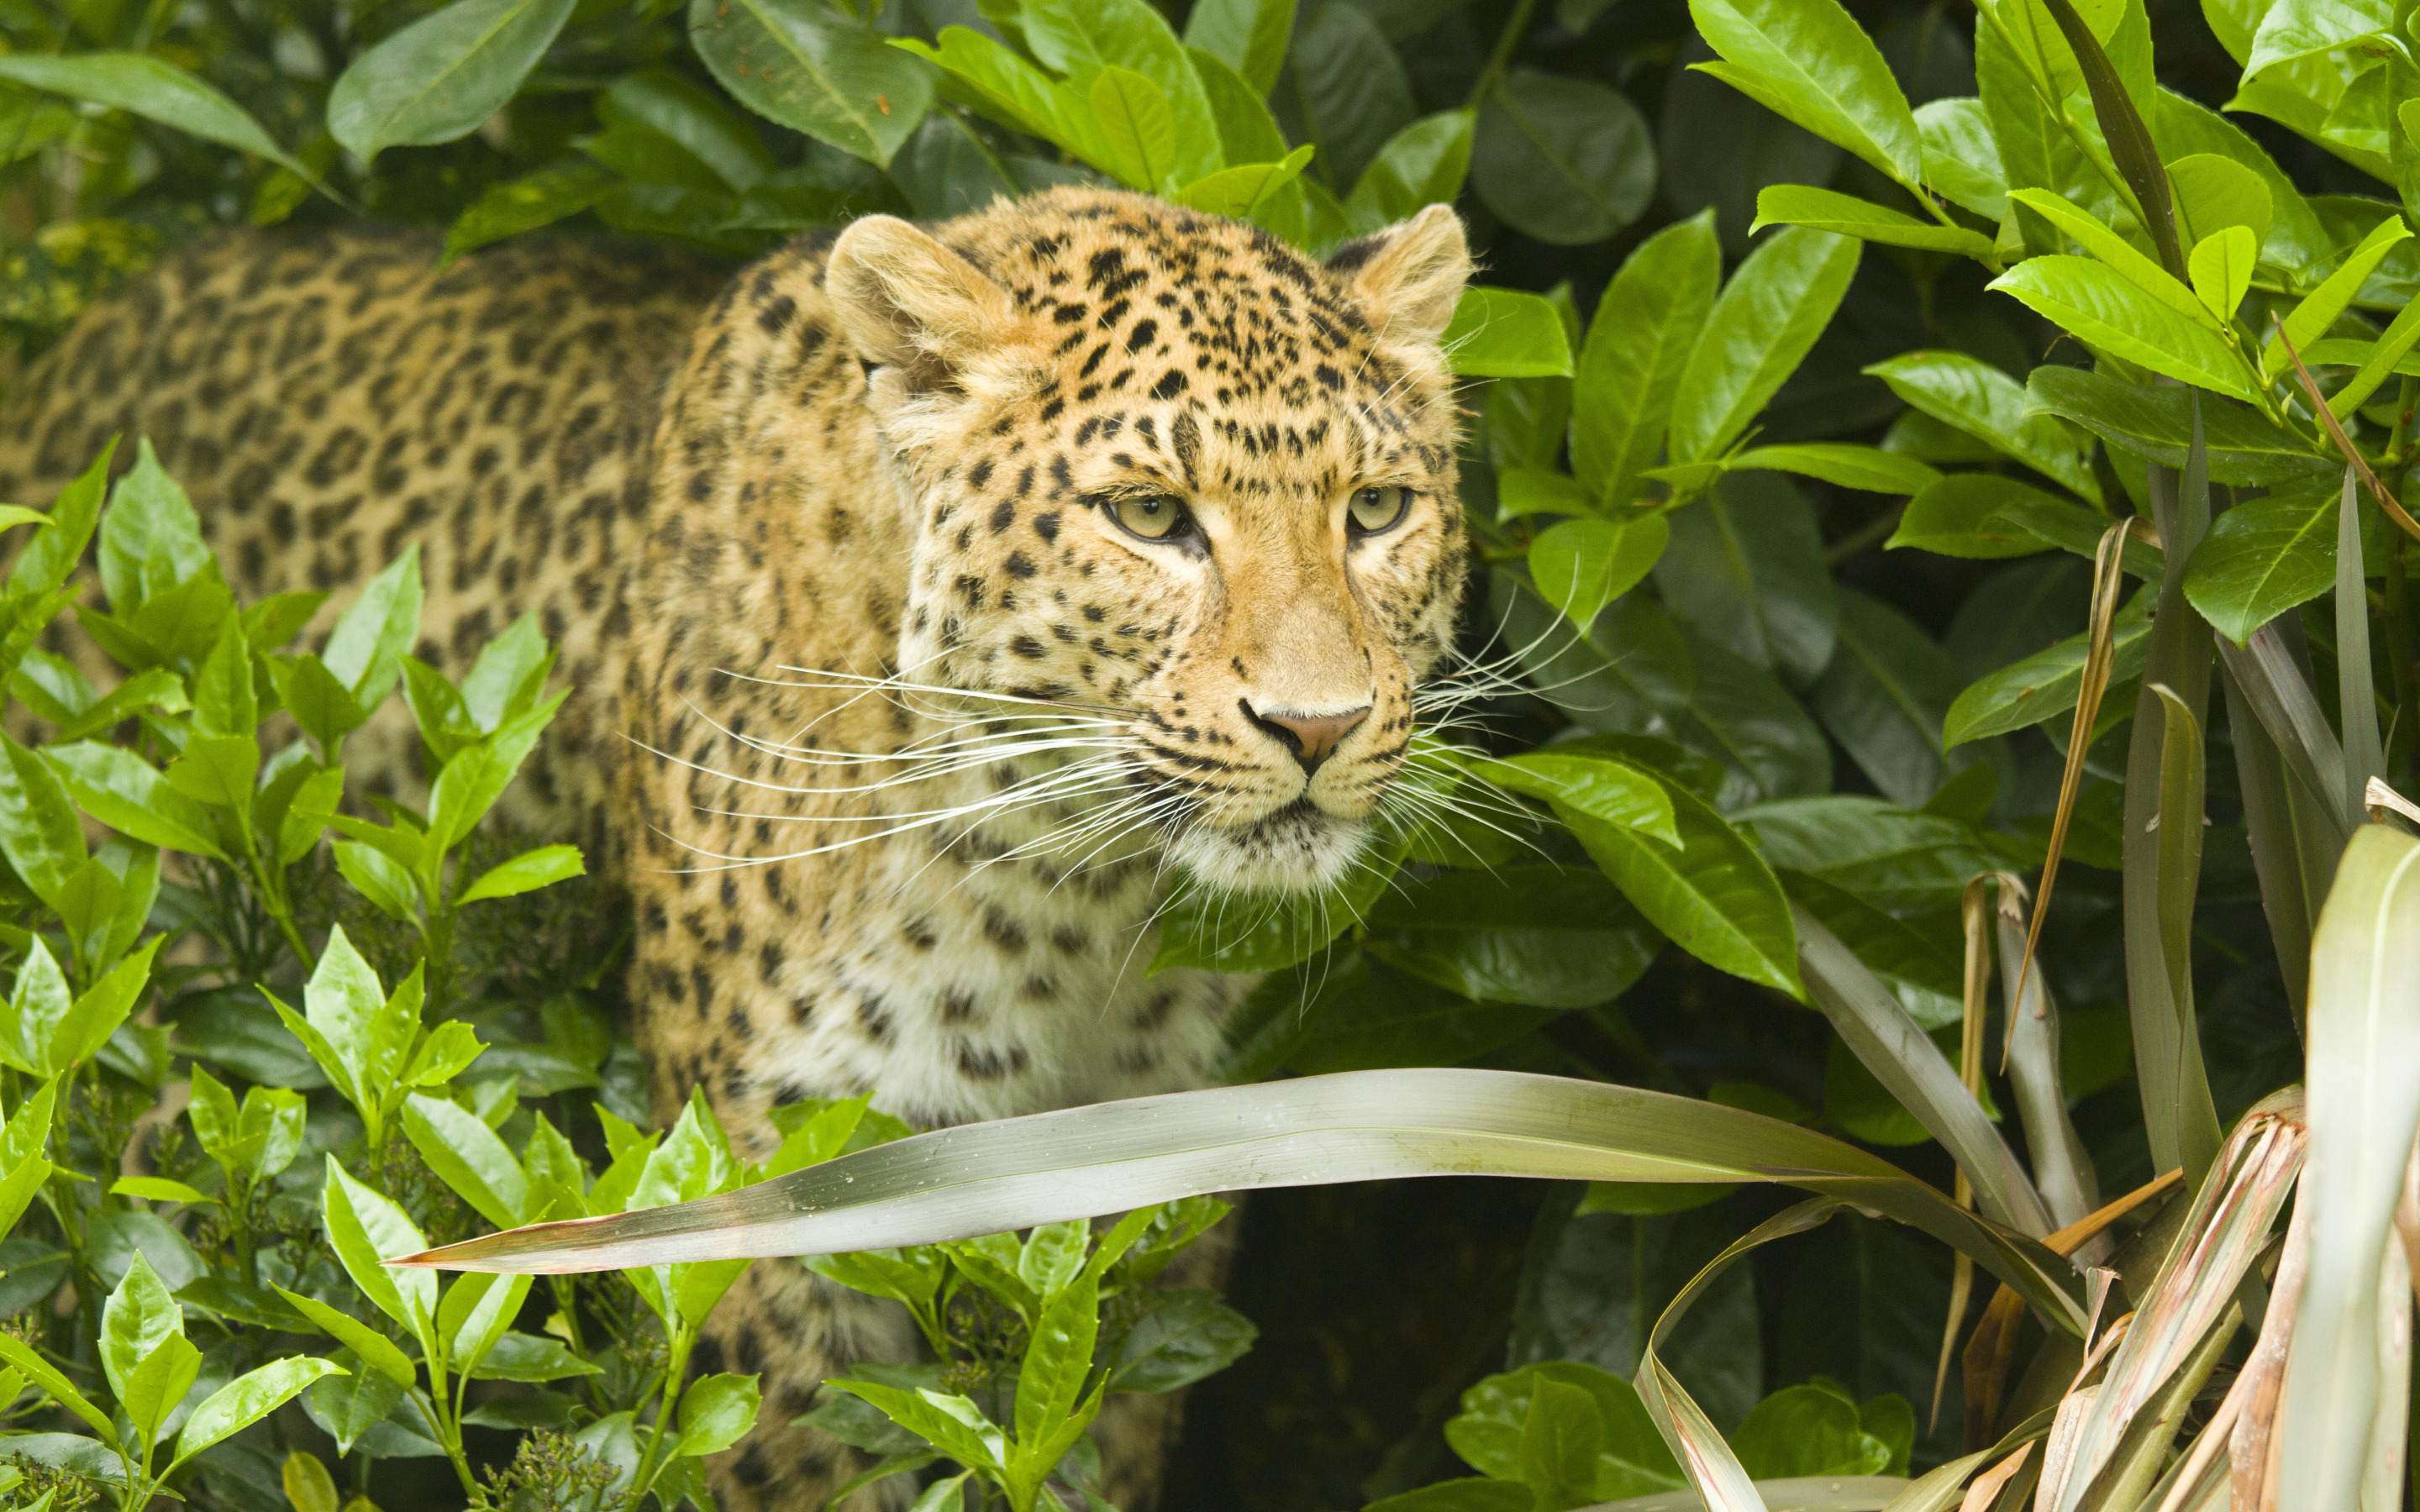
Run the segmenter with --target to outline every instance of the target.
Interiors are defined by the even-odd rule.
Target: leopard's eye
[[[1104,507],[1113,520],[1130,533],[1145,540],[1163,541],[1185,535],[1191,528],[1190,516],[1180,500],[1169,495],[1122,497],[1109,501]]]
[[[1351,528],[1357,534],[1368,535],[1385,532],[1399,523],[1407,512],[1412,491],[1400,486],[1360,488],[1354,496],[1348,509],[1348,517]]]

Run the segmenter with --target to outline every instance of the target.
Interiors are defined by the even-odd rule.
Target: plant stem
[[[2412,544],[2400,532],[2392,533],[2383,566],[2384,627],[2396,708],[2391,729],[2404,735],[2408,743],[2420,737],[2420,668],[2416,668],[2405,549]],[[2400,498],[2412,463],[2409,445],[2416,408],[2420,408],[2420,378],[2405,376],[2400,382],[2396,419],[2387,453],[2394,462],[2391,475],[2382,481]]]
[[[1467,100],[1466,108],[1475,111],[1483,103],[1498,84],[1521,38],[1525,35],[1536,8],[1537,0],[1518,0],[1511,16],[1499,33],[1489,57]]]
[[[678,1383],[684,1377],[693,1339],[688,1327],[675,1324],[659,1400],[658,1413],[648,1443],[632,1482],[633,1505],[650,1487],[679,1396]],[[676,1318],[678,1305],[676,1298],[667,1298]]]

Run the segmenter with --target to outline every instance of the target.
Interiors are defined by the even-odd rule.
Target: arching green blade
[[[1351,1072],[1125,1101],[948,1129],[861,1151],[724,1196],[619,1215],[531,1226],[409,1257],[392,1264],[511,1273],[562,1273],[701,1260],[833,1253],[932,1242],[1109,1213],[1202,1193],[1420,1176],[1470,1175],[1658,1182],[1778,1181],[1834,1196],[1913,1225],[1970,1255],[2064,1327],[2082,1329],[2069,1266],[2040,1245],[1959,1210],[1941,1194],[1885,1162],[1826,1135],[1739,1109],[1615,1085],[1480,1069],[1419,1069]]]

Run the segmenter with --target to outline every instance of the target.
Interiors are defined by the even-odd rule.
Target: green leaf
[[[499,1228],[512,1227],[529,1218],[529,1184],[520,1165],[501,1139],[476,1116],[451,1102],[413,1093],[405,1101],[403,1130],[432,1171],[473,1208]]]
[[[1971,436],[2089,499],[2100,498],[2082,445],[2055,416],[2029,414],[2026,389],[2001,370],[1965,353],[1944,350],[1911,352],[1864,368],[1866,374],[1881,378],[1901,400],[1921,412]]]
[[[2420,301],[2412,301],[2399,310],[2384,333],[2370,347],[2356,375],[2328,399],[2330,410],[2341,424],[2361,407],[2388,377],[2401,370],[2414,344],[2420,341]]]
[[[752,1427],[759,1410],[759,1390],[756,1377],[724,1373],[708,1376],[690,1383],[681,1393],[677,1419],[679,1436],[674,1453],[682,1456],[701,1456],[719,1452],[733,1445]]]
[[[1701,799],[1668,784],[1682,844],[1677,849],[1559,804],[1556,810],[1591,856],[1646,918],[1684,950],[1721,969],[1801,998],[1793,933],[1781,886],[1754,846]]]
[[[1860,157],[1890,177],[1912,188],[1923,180],[1921,140],[1912,113],[1877,46],[1837,0],[1692,0],[1690,9],[1699,33],[1725,62],[1698,65],[1782,116]]]
[[[437,1312],[436,1335],[445,1342],[445,1354],[450,1366],[467,1376],[477,1370],[493,1346],[502,1338],[524,1302],[534,1278],[526,1276],[509,1277],[470,1274],[458,1277],[447,1288]]]
[[[401,675],[401,657],[409,654],[418,636],[423,594],[419,562],[419,543],[415,541],[365,587],[361,595],[337,620],[319,660],[362,711],[376,708]]]
[[[1504,520],[1542,514],[1583,516],[1592,513],[1592,501],[1577,482],[1569,476],[1538,468],[1523,468],[1497,473],[1497,484],[1498,518]]]
[[[162,1427],[183,1399],[197,1377],[203,1357],[201,1351],[180,1334],[167,1335],[134,1368],[120,1394],[119,1408],[133,1428],[132,1441],[147,1451],[161,1435]]]
[[[675,145],[695,168],[683,177],[709,176],[733,191],[745,190],[777,170],[781,163],[760,139],[755,127],[744,116],[731,110],[718,95],[664,68],[652,68],[621,76],[597,101],[599,117],[610,129],[624,124],[642,128]],[[526,613],[517,625],[532,620]]]
[[[0,1178],[0,1219],[12,1228],[56,1169],[46,1159],[37,1154],[29,1154],[15,1163],[5,1178]],[[57,1260],[36,1262],[44,1265],[54,1263],[64,1267],[65,1252],[53,1251]],[[30,1268],[20,1263],[15,1268],[21,1271]],[[46,1284],[40,1290],[45,1293],[50,1289]]]
[[[2273,381],[2290,367],[2288,344],[2296,351],[2306,349],[2333,327],[2375,269],[2396,244],[2411,238],[2412,233],[2399,214],[2382,219],[2345,257],[2337,269],[2286,316],[2277,332],[2270,337],[2261,354],[2261,377]]]
[[[527,1383],[541,1383],[573,1377],[601,1374],[603,1368],[582,1359],[553,1338],[504,1332],[470,1374],[475,1379],[513,1381]]]
[[[2077,636],[1984,677],[1957,696],[1944,719],[1944,745],[1952,746],[2022,729],[2074,710],[2088,648],[2088,637]],[[2139,677],[2149,647],[2149,621],[2140,601],[2121,611],[2113,628],[2113,662],[2110,679],[2113,688]]]
[[[1497,1480],[1472,1477],[1442,1481],[1369,1504],[1362,1512],[1532,1512],[1536,1501],[1529,1488],[1518,1480]]]
[[[2266,239],[2274,219],[2271,191],[2260,175],[2243,163],[2218,153],[2196,151],[2172,161],[2166,165],[2181,223],[2198,244],[2239,225],[2252,232],[2256,253]]]
[[[2344,853],[2314,933],[2307,1014],[2309,1165],[2298,1196],[2298,1220],[2309,1222],[2310,1269],[2284,1371],[2286,1397],[2279,1412],[2281,1506],[2303,1512],[2360,1503],[2366,1454],[2381,1404],[2380,1330],[2395,1327],[2380,1285],[2384,1245],[2395,1242],[2392,1219],[2401,1189],[2403,1168],[2386,1152],[2419,1123],[2420,1054],[2410,1011],[2420,935],[2420,844],[2387,825],[2372,824],[2356,830]]]
[[[0,733],[0,848],[18,875],[41,898],[58,899],[70,875],[86,860],[84,838],[75,809],[56,772],[39,756]]]
[[[1573,368],[1567,333],[1560,315],[1550,301],[1535,294],[1501,288],[1474,286],[1464,289],[1452,317],[1439,340],[1455,373],[1467,377],[1504,377],[1569,376]]]
[[[2029,258],[1987,286],[2013,297],[2094,347],[2191,386],[2199,386],[2251,402],[2255,396],[2242,359],[2223,338],[2150,297],[2104,265],[2080,257],[2050,255]]]
[[[367,162],[387,147],[444,144],[468,134],[509,101],[571,15],[574,0],[455,0],[354,57],[329,92],[327,111],[329,130],[347,149]]]
[[[1281,161],[1250,164],[1219,170],[1185,187],[1172,196],[1176,203],[1210,213],[1243,218],[1249,216],[1279,191],[1294,181],[1310,161],[1314,149],[1305,146],[1286,155]]]
[[[1007,1449],[1003,1436],[969,1398],[924,1389],[910,1391],[873,1381],[835,1378],[827,1381],[827,1386],[860,1397],[881,1410],[892,1420],[922,1437],[962,1464],[997,1471],[1003,1469]]]
[[[1762,1399],[1729,1439],[1744,1468],[1760,1479],[1803,1476],[1883,1474],[1890,1468],[1889,1445],[1861,1429],[1858,1405],[1835,1392],[1812,1385],[1787,1387]]]
[[[1047,1300],[1033,1323],[1020,1367],[1013,1407],[1015,1436],[1020,1451],[1037,1446],[1050,1439],[1078,1410],[1093,1363],[1100,1312],[1097,1282],[1086,1273]]]
[[[306,733],[318,741],[331,761],[337,760],[337,751],[345,736],[366,721],[367,713],[346,683],[331,672],[317,655],[307,653],[293,658],[271,658],[267,663],[278,700]]]
[[[416,1381],[416,1366],[386,1335],[323,1302],[278,1287],[279,1295],[312,1322],[355,1352],[363,1361],[408,1389]]]
[[[1091,87],[1090,104],[1110,161],[1106,165],[1130,187],[1156,193],[1169,187],[1175,164],[1177,130],[1173,111],[1165,94],[1151,80],[1133,70],[1112,65],[1102,69]]]
[[[1639,217],[1652,196],[1657,173],[1651,132],[1629,98],[1599,82],[1528,68],[1511,69],[1481,103],[1470,151],[1475,190],[1492,211],[1517,229],[1552,245],[1579,245],[1606,239]]]
[[[152,961],[166,935],[155,936],[142,950],[125,959],[80,996],[57,1024],[47,1048],[52,1071],[64,1072],[97,1056],[134,1009],[149,979]]]
[[[593,208],[616,186],[615,177],[586,159],[573,158],[558,162],[520,177],[491,185],[456,217],[447,232],[441,263],[448,263],[471,251],[554,223]]]
[[[34,935],[25,960],[19,965],[8,1006],[8,1023],[0,1026],[0,1060],[30,1074],[45,1078],[67,1070],[53,1065],[53,1045],[72,1005],[66,979],[40,935]]]
[[[2136,386],[2097,372],[2046,363],[2030,373],[2025,391],[2037,410],[2069,419],[2100,436],[2112,446],[2169,467],[2183,468],[2190,448],[2192,428],[2187,394],[2175,389]],[[2306,443],[2271,424],[2252,409],[2204,395],[2201,402],[2205,437],[2203,455],[2211,481],[2237,486],[2265,486],[2335,474],[2340,466],[2314,454]]]
[[[104,1302],[101,1311],[101,1363],[113,1395],[124,1401],[136,1368],[169,1336],[182,1335],[183,1311],[147,1260],[138,1249],[119,1284]]]
[[[519,770],[567,694],[562,694],[508,722],[454,756],[430,789],[427,857],[433,858],[460,841],[488,812]],[[424,872],[433,863],[424,859]]]
[[[170,785],[162,775],[131,749],[86,742],[48,748],[43,754],[65,788],[91,817],[132,839],[186,854],[224,859],[224,852],[209,836],[216,826],[207,810]]]
[[[2052,546],[2001,511],[2024,503],[2055,510],[2075,510],[2075,506],[2012,478],[1990,472],[1965,472],[1945,477],[1914,495],[1885,548],[1914,548],[1951,557],[1983,560],[2012,558],[2039,554]],[[2088,526],[2105,525],[2101,517],[2086,514]]]
[[[1997,257],[1993,241],[1967,228],[1925,222],[1858,197],[1823,189],[1798,185],[1773,185],[1761,190],[1751,233],[1774,224],[1797,225],[1883,244],[1962,255],[1996,265]]]
[[[1783,471],[1812,477],[1844,487],[1886,494],[1913,494],[1941,480],[1941,474],[1925,463],[1903,455],[1849,443],[1815,442],[1755,448],[1733,455],[1727,464],[1730,471]]]
[[[1533,540],[1528,555],[1531,575],[1544,597],[1577,625],[1590,625],[1606,606],[1642,580],[1664,553],[1670,531],[1663,516],[1647,516],[1623,523],[1593,518],[1568,519],[1552,526]]]
[[[2194,289],[2207,310],[2223,321],[2232,319],[2247,292],[2258,257],[2257,236],[2248,226],[2235,225],[2217,231],[2195,246],[2188,263]],[[2412,329],[2420,333],[2420,322]]]
[[[1979,97],[1938,99],[1917,107],[1914,114],[1921,138],[1925,182],[1931,190],[1964,209],[1996,224],[2006,216],[2009,186],[1988,112]]]
[[[939,31],[938,47],[907,37],[891,44],[947,71],[957,87],[973,98],[987,114],[1019,131],[1058,143],[1089,161],[1100,151],[1085,97],[1063,85],[992,38],[963,26],[948,26]],[[1272,124],[1265,152],[1249,156],[1280,156],[1286,144]],[[692,0],[692,25],[702,8]],[[1246,91],[1243,99],[1257,106],[1258,99]],[[1223,133],[1228,117],[1219,116]]]
[[[1770,237],[1741,265],[1716,301],[1675,388],[1669,449],[1675,461],[1712,459],[1747,426],[1828,325],[1858,264],[1860,243],[1853,239],[1792,226]]]
[[[1539,1388],[1550,1384],[1590,1400],[1597,1443],[1590,1473],[1591,1500],[1642,1496],[1683,1487],[1683,1472],[1667,1448],[1630,1381],[1584,1363],[1559,1360],[1485,1378],[1462,1393],[1462,1412],[1445,1425],[1445,1437],[1456,1453],[1474,1468],[1501,1480],[1516,1480],[1521,1471],[1524,1444]]]
[[[2226,315],[2214,316],[2187,285],[2086,210],[2080,208],[2063,197],[2040,189],[2012,189],[2009,198],[2044,218],[2083,247],[2105,268],[2166,308],[2206,327],[2222,327]]]
[[[1721,272],[1721,254],[1710,211],[1659,231],[1630,255],[1608,285],[1591,323],[1575,377],[1570,443],[1575,474],[1590,495],[1606,505],[1629,503],[1639,477],[1660,452],[1679,378],[1712,307]]]
[[[112,1196],[128,1196],[153,1201],[164,1201],[187,1204],[213,1202],[217,1200],[180,1181],[158,1177],[123,1177],[113,1181],[108,1190]]]
[[[194,578],[209,560],[209,550],[202,540],[199,519],[184,490],[162,469],[147,437],[139,441],[136,465],[111,489],[110,503],[99,528],[98,567],[114,613],[128,618],[147,599]]]
[[[106,494],[109,467],[118,440],[114,435],[103,446],[99,459],[62,490],[48,513],[54,528],[35,533],[24,545],[8,579],[11,589],[22,594],[36,594],[62,587],[81,561],[94,531]],[[1,57],[0,61],[14,65],[59,63],[67,60],[19,55]]]
[[[2186,564],[2185,595],[2219,633],[2241,645],[2276,615],[2328,592],[2335,581],[2339,508],[2336,489],[2275,494],[2243,502],[2219,516]]]
[[[31,1346],[12,1335],[0,1333],[0,1361],[23,1375],[25,1379],[93,1428],[103,1442],[114,1442],[117,1436],[114,1424]]]
[[[426,1250],[427,1240],[400,1209],[381,1195],[353,1180],[331,1155],[322,1197],[325,1227],[336,1257],[362,1294],[408,1332],[426,1336],[435,1318],[438,1288],[435,1273],[424,1270],[386,1268],[382,1260]]]
[[[411,873],[388,856],[365,843],[339,841],[332,849],[340,872],[349,884],[390,918],[408,924],[415,919],[416,887]]]
[[[688,15],[691,42],[718,81],[751,110],[884,167],[932,106],[933,74],[924,63],[888,44],[881,33],[815,0],[691,0]]]
[[[1369,13],[1353,5],[1317,5],[1301,20],[1273,101],[1292,141],[1318,147],[1312,171],[1337,196],[1345,193],[1390,138],[1416,116],[1416,107],[1409,80],[1395,50]]]
[[[1447,111],[1418,119],[1391,137],[1355,184],[1344,205],[1357,228],[1373,231],[1412,216],[1430,204],[1450,204],[1457,197],[1470,164],[1474,117],[1468,111]]]
[[[1945,718],[1964,682],[1955,660],[1913,622],[1885,603],[1849,589],[1840,591],[1838,652],[1808,696],[1823,724],[1885,795],[1911,807],[1922,804],[1947,779],[1951,772],[1941,738]]]
[[[1505,789],[1575,810],[1608,824],[1637,829],[1674,848],[1682,844],[1671,801],[1662,782],[1635,766],[1599,754],[1542,749],[1501,760],[1479,756],[1466,764],[1474,775]]]
[[[0,77],[37,88],[131,113],[180,131],[276,162],[308,177],[316,177],[275,143],[251,116],[213,86],[163,59],[141,53],[104,52],[68,56],[0,54]]]
[[[432,1087],[444,1085],[470,1066],[485,1049],[470,1025],[458,1020],[438,1025],[424,1037],[401,1073],[400,1084],[411,1087]]]
[[[1065,72],[1071,88],[1089,96],[1101,69],[1114,65],[1129,68],[1150,80],[1168,100],[1175,119],[1175,175],[1180,181],[1189,181],[1225,165],[1215,123],[1201,79],[1180,40],[1158,11],[1144,0],[1024,0],[1020,19],[1026,39],[1045,65]]]
[[[1202,1290],[1161,1290],[1142,1293],[1150,1308],[1126,1333],[1109,1381],[1114,1391],[1141,1394],[1171,1391],[1193,1383],[1231,1365],[1249,1350],[1259,1331],[1240,1314],[1219,1303],[1214,1293]]]
[[[239,616],[230,616],[222,622],[216,642],[195,676],[192,695],[196,733],[202,735],[238,738],[255,749],[251,766],[257,768],[256,731],[260,719],[252,673],[252,658]],[[243,790],[248,794],[251,780],[246,778]]]
[[[321,1378],[349,1373],[329,1361],[316,1358],[290,1358],[274,1361],[232,1381],[201,1402],[188,1417],[178,1438],[177,1459],[179,1463],[264,1418]]]
[[[2039,1247],[1984,1224],[1887,1163],[1816,1132],[1739,1109],[1607,1083],[1489,1071],[1427,1068],[1302,1078],[1171,1095],[954,1128],[884,1146],[688,1207],[468,1241],[426,1258],[440,1265],[512,1273],[657,1265],[714,1254],[817,1255],[858,1245],[932,1243],[952,1233],[993,1232],[1110,1212],[1233,1185],[1244,1172],[1264,1187],[1426,1173],[1553,1175],[1565,1180],[1683,1181],[1776,1180],[1807,1184],[1916,1226],[1966,1253],[2043,1309],[2055,1327],[2081,1335],[2084,1311],[2055,1277],[2071,1270]],[[931,1399],[896,1390],[880,1402],[890,1412],[900,1396],[930,1407]],[[882,1388],[851,1383],[869,1401]]]
[[[1671,541],[1655,571],[1668,608],[1701,634],[1762,669],[1778,669],[1802,681],[1814,679],[1832,659],[1838,619],[1835,590],[1825,564],[1813,511],[1798,489],[1781,478],[1754,472],[1725,477],[1705,498],[1670,515]]]
[[[513,896],[586,874],[580,848],[566,843],[536,848],[506,860],[484,872],[455,900],[458,905],[489,899]]]
[[[249,824],[260,749],[253,734],[207,736],[197,733],[185,747],[185,753],[160,775],[166,786],[196,803],[228,811],[238,825]]]
[[[281,1175],[300,1151],[303,1141],[306,1105],[301,1093],[285,1088],[256,1087],[247,1090],[239,1117],[236,1152],[244,1152],[249,1167],[248,1174],[255,1182]]]
[[[1186,45],[1212,55],[1235,72],[1258,96],[1266,97],[1276,85],[1295,18],[1295,0],[1202,0],[1188,12],[1184,38]]]
[[[1518,1461],[1519,1478],[1530,1489],[1537,1512],[1564,1512],[1594,1501],[1595,1473],[1602,1430],[1594,1399],[1585,1389],[1544,1377],[1535,1382],[1522,1433]]]

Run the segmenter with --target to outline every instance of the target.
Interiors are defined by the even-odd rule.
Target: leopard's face
[[[860,224],[835,247],[828,284],[873,370],[868,391],[918,530],[901,664],[914,679],[970,691],[969,705],[1014,732],[1056,731],[1062,793],[1160,844],[1196,877],[1220,887],[1289,891],[1331,884],[1353,865],[1412,738],[1412,688],[1445,652],[1463,579],[1454,395],[1436,341],[1469,266],[1459,225],[1442,208],[1314,265],[1249,227],[1125,193],[1053,194],[980,218],[950,251],[898,222]],[[1080,833],[1106,842],[1113,820],[1094,818]]]

